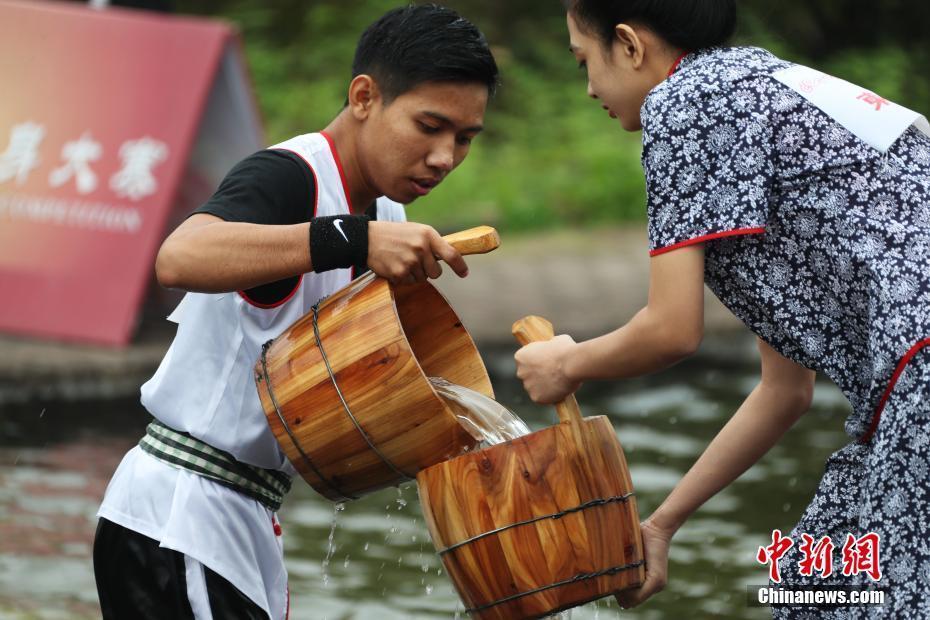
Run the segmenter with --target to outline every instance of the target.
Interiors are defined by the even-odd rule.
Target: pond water
[[[108,480],[125,451],[139,439],[147,421],[135,398],[101,402],[0,404],[0,618],[82,619],[99,617],[90,558],[96,510]],[[357,619],[464,618],[462,607],[433,550],[420,510],[415,485],[388,489],[343,506],[341,511],[298,481],[281,512],[292,600],[291,618],[331,620]],[[768,609],[747,607],[746,585],[766,583],[767,568],[755,562],[756,548],[770,543],[772,529],[790,530],[814,491],[828,454],[846,443],[841,426],[849,406],[832,384],[818,383],[813,408],[768,456],[698,512],[674,538],[670,560],[670,582],[667,590],[636,610],[620,611],[611,599],[572,610],[573,620],[600,618],[770,618]],[[757,364],[728,355],[705,354],[667,372],[640,380],[584,386],[578,397],[584,415],[607,414],[613,422],[629,462],[642,518],[657,506],[759,379]],[[513,375],[512,349],[484,351],[498,398],[536,430],[554,422],[554,410],[528,403]]]

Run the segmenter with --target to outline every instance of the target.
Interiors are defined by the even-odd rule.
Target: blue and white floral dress
[[[831,537],[839,549],[847,535],[879,534],[882,577],[878,587],[889,588],[889,600],[880,608],[842,608],[832,611],[784,607],[772,610],[778,618],[930,618],[930,138],[912,126],[883,153],[772,75],[793,65],[757,48],[716,48],[686,55],[674,73],[649,94],[642,109],[643,161],[648,190],[650,251],[653,256],[695,243],[705,243],[705,281],[722,302],[754,332],[784,356],[833,379],[853,405],[845,430],[855,440],[829,458],[820,488],[790,537],[799,542],[801,533]],[[785,584],[869,583],[869,577],[804,577],[799,572],[797,543],[779,563]],[[864,115],[883,101],[873,95],[862,99]]]

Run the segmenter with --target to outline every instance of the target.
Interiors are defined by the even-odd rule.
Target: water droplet
[[[791,509],[791,503],[785,503],[782,508],[783,512],[789,512]]]
[[[671,425],[673,425],[677,424],[677,420],[678,422],[677,416],[671,416],[669,419],[669,424]]]
[[[322,563],[322,579],[324,587],[328,587],[330,581],[328,571],[329,565],[335,551],[336,547],[334,540],[337,526],[339,513],[344,510],[345,505],[341,503],[334,505],[334,510],[331,524],[331,528],[328,537],[328,548]]]
[[[431,594],[433,590],[433,586],[431,584],[427,584],[425,588],[425,591],[426,595],[430,595]]]
[[[369,550],[370,544],[370,543],[366,541],[364,545],[364,550],[367,551]]]

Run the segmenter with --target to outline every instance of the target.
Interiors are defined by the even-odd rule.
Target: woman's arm
[[[647,577],[642,587],[619,596],[618,600],[626,607],[639,604],[664,587],[667,579],[667,556],[669,540],[694,511],[759,460],[808,409],[813,393],[815,373],[783,357],[761,340],[759,346],[762,362],[761,381],[657,510],[642,525],[646,549]]]
[[[245,289],[308,272],[313,270],[310,249],[309,223],[289,225],[268,225],[225,221],[211,214],[197,213],[185,220],[163,243],[156,258],[155,268],[158,281],[162,286],[200,292],[225,292]],[[468,273],[461,255],[431,227],[417,223],[372,221],[368,225],[368,265],[376,273],[393,281],[402,281],[408,278],[419,281],[429,277],[437,278],[441,271],[435,257],[443,258],[460,277]]]
[[[576,344],[569,336],[561,335],[550,341],[530,344],[516,353],[518,376],[523,380],[525,389],[533,400],[540,403],[556,403],[574,391],[586,380],[623,378],[644,375],[664,369],[692,354],[699,346],[703,333],[703,282],[704,260],[703,245],[695,245],[650,258],[650,278],[648,304],[626,324],[609,334]]]

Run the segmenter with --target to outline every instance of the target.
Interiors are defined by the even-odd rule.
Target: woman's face
[[[620,26],[624,38],[618,35],[607,49],[594,34],[581,30],[572,13],[567,13],[567,24],[570,37],[570,48],[581,68],[587,71],[587,91],[589,96],[599,100],[611,118],[619,119],[621,126],[629,132],[641,129],[640,109],[649,91],[659,82],[643,61],[643,45],[648,43],[631,28]]]

